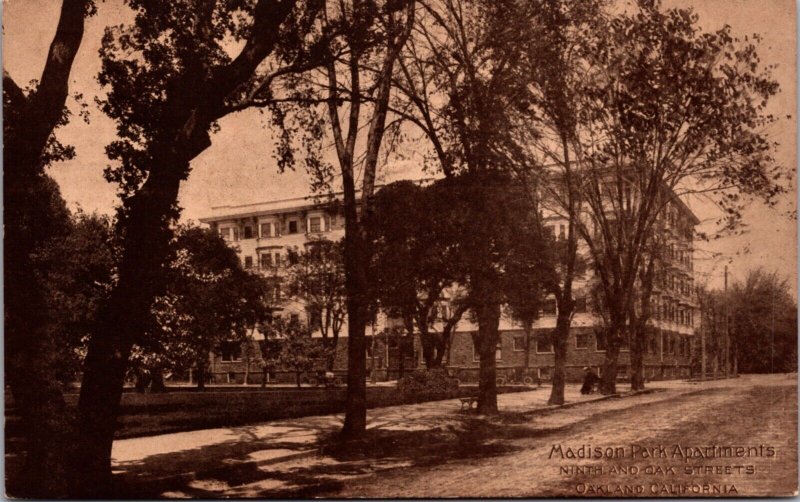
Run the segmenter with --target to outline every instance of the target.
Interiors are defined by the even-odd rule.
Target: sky
[[[180,189],[179,202],[184,209],[182,218],[195,220],[210,213],[213,206],[242,204],[307,195],[308,179],[304,173],[278,173],[272,153],[272,141],[265,116],[252,110],[227,117],[220,122],[220,131],[212,137],[212,146],[192,161],[192,174]],[[129,22],[133,16],[120,0],[98,2],[98,14],[87,21],[84,38],[71,73],[70,92],[83,94],[91,111],[88,125],[75,115],[70,123],[58,131],[59,140],[76,147],[76,159],[52,165],[50,171],[71,208],[79,207],[88,212],[111,213],[117,201],[116,188],[103,179],[102,172],[109,162],[103,149],[115,138],[115,124],[94,105],[93,98],[104,94],[96,78],[101,66],[98,51],[105,26]],[[737,35],[759,33],[764,37],[759,52],[764,63],[777,65],[774,75],[783,90],[770,104],[770,111],[785,118],[767,130],[772,140],[779,142],[778,161],[796,172],[796,52],[795,3],[791,0],[663,0],[664,7],[693,7],[700,17],[699,25],[709,31],[729,23]],[[724,267],[728,267],[731,281],[743,278],[747,270],[760,266],[777,271],[789,279],[796,298],[797,286],[797,225],[784,214],[797,208],[796,190],[793,185],[775,210],[754,202],[744,213],[745,231],[742,235],[696,244],[697,282],[722,288]],[[57,22],[61,0],[3,0],[3,67],[21,85],[39,77]],[[423,175],[416,162],[392,162],[381,168],[384,180],[417,179]],[[696,203],[691,206],[703,221],[714,219],[715,214],[702,204]],[[68,105],[73,110],[79,110],[76,101],[70,98]]]

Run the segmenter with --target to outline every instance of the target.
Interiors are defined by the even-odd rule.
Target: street
[[[169,443],[169,435],[114,443],[118,472],[138,473],[140,481],[158,472],[158,458],[166,469],[179,469],[178,457],[188,466],[196,466],[192,476],[175,479],[166,477],[158,484],[130,486],[128,494],[173,497],[245,497],[268,498],[305,497],[531,497],[554,496],[750,496],[791,495],[797,491],[797,375],[747,375],[737,379],[695,383],[673,381],[648,384],[654,392],[588,402],[573,407],[547,408],[541,405],[550,389],[500,396],[501,416],[489,418],[459,413],[453,401],[388,408],[371,414],[368,436],[362,443],[343,449],[327,438],[336,431],[340,416],[300,418],[268,437],[265,430],[238,428],[236,439],[221,436],[214,445],[177,452],[140,452]],[[264,444],[280,442],[285,460],[266,461]],[[568,402],[576,390],[568,388]],[[262,461],[253,463],[261,450]]]

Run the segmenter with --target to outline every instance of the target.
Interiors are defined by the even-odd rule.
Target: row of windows
[[[664,334],[664,354],[690,356],[690,338],[683,335]],[[543,339],[531,338],[531,348],[535,349],[535,353],[549,354],[554,352],[552,343]],[[591,348],[591,341],[594,335],[589,333],[580,333],[575,336],[574,350],[587,350]],[[513,337],[513,352],[525,352],[525,338],[522,334]],[[658,355],[658,336],[652,336],[648,338],[647,353]],[[596,337],[596,351],[604,352],[606,348],[605,341],[602,337]],[[502,345],[498,343],[495,356],[497,360],[502,360]],[[628,344],[624,341],[620,350],[625,351],[629,350]],[[479,357],[473,346],[473,360],[478,361]]]
[[[545,316],[556,316],[558,312],[556,299],[547,299],[543,301],[540,311],[540,315]],[[587,313],[587,302],[585,297],[575,298],[574,313]]]
[[[558,224],[558,234],[557,238],[560,240],[565,240],[567,236],[567,228],[565,224]],[[556,225],[554,224],[552,225],[548,225],[544,226],[545,232],[552,238],[556,238]]]
[[[660,302],[656,298],[652,302],[653,317],[657,320],[670,321],[682,325],[690,327],[694,325],[694,313],[693,309],[680,307],[678,302],[666,299]]]
[[[246,224],[242,226],[220,226],[218,231],[222,238],[228,241],[238,241],[242,239],[263,238],[280,237],[284,232],[281,223],[277,221],[271,221],[269,222],[261,222],[257,228],[251,224]],[[306,223],[306,233],[319,233],[330,231],[331,225],[329,218],[321,216],[312,216],[307,218]],[[299,234],[299,220],[289,220],[285,228],[285,234]]]

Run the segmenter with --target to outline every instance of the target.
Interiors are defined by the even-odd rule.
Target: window
[[[266,269],[272,266],[273,265],[272,256],[270,253],[262,253],[260,256],[260,265],[262,269]]]
[[[233,341],[226,341],[222,342],[220,346],[221,358],[223,362],[241,361],[241,344],[237,342]]]
[[[278,233],[278,228],[279,224],[276,222],[266,222],[260,224],[260,236],[263,238],[273,237],[278,236],[279,232]]]
[[[650,336],[648,340],[649,350],[650,354],[657,354],[657,341],[655,336]]]
[[[595,331],[596,346],[596,350],[599,351],[605,351],[606,349],[606,341],[605,334],[601,331],[599,330]]]
[[[513,351],[517,352],[524,351],[525,349],[525,337],[521,335],[518,335],[513,337]]]
[[[555,238],[555,226],[553,225],[548,225],[544,227],[545,235],[546,237]]]
[[[288,229],[288,233],[290,234],[294,234],[298,233],[298,222],[295,220],[291,221],[289,221]]]
[[[542,316],[552,316],[556,315],[556,303],[555,299],[548,299],[543,302],[542,311]]]
[[[495,356],[496,360],[502,360],[502,348],[501,341],[497,343]],[[480,355],[473,341],[473,362],[477,362],[480,361]]]
[[[244,239],[252,239],[253,237],[253,227],[249,225],[245,225],[247,226],[244,226]]]
[[[561,240],[565,240],[566,238],[566,225],[562,224],[560,224],[559,227],[559,239]]]
[[[246,269],[250,269],[253,268],[253,257],[251,256],[245,256],[244,259],[244,266]]]
[[[232,228],[233,234],[233,239],[234,241],[238,241],[240,238],[239,228],[238,227],[234,227]]]
[[[550,340],[542,338],[537,338],[536,343],[536,349],[537,353],[553,353],[553,346]]]
[[[590,344],[590,334],[576,334],[576,349],[588,349]]]
[[[309,231],[313,233],[318,233],[322,231],[322,217],[310,217],[309,220]]]
[[[575,298],[575,302],[574,311],[576,313],[586,313],[587,311],[587,302],[585,297]]]
[[[309,326],[313,327],[315,329],[321,324],[322,316],[322,311],[318,308],[311,308],[307,307],[306,309],[307,313]]]
[[[229,227],[225,227],[223,228],[219,228],[219,235],[225,240],[230,240],[231,238],[231,228]]]

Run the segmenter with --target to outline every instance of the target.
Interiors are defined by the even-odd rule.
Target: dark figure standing
[[[581,394],[589,394],[593,393],[595,386],[599,383],[600,379],[596,373],[588,367],[584,367],[584,377],[583,384],[581,388]]]

